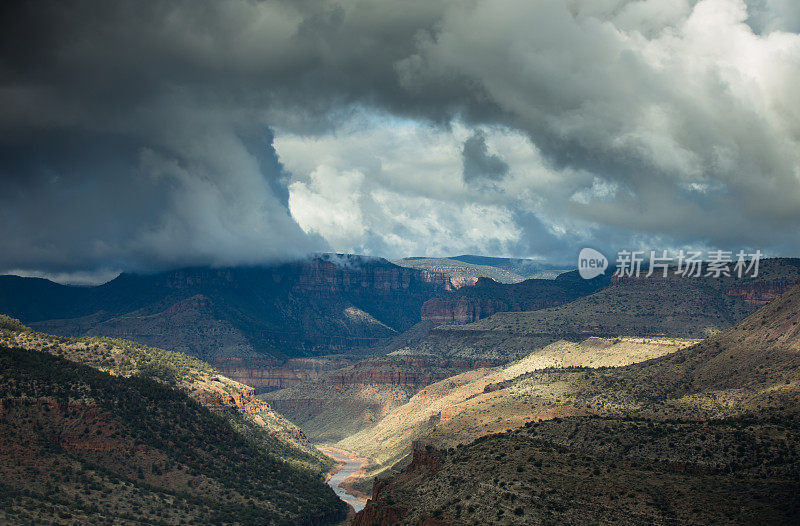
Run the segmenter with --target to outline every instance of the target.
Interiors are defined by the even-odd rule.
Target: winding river
[[[356,457],[342,450],[321,446],[317,446],[323,453],[337,461],[344,463],[331,477],[328,481],[328,485],[332,488],[338,497],[349,504],[358,512],[364,508],[365,502],[362,500],[348,493],[341,485],[343,481],[355,473],[362,467],[364,460]]]

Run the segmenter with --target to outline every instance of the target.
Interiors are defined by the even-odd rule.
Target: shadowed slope
[[[237,522],[243,524],[325,524],[343,517],[346,509],[318,476],[296,468],[261,449],[233,430],[227,420],[215,415],[181,391],[142,376],[119,377],[42,352],[0,347],[0,426],[4,439],[0,445],[1,494],[0,519],[14,523],[55,521],[62,522],[134,524],[138,523]]]

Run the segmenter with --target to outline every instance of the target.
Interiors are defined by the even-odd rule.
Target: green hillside
[[[143,376],[119,377],[42,352],[4,347],[0,347],[0,432],[4,438],[0,446],[0,522],[23,523],[63,522],[90,523],[206,524],[215,523],[262,524],[324,524],[342,518],[346,507],[318,477],[276,458],[235,432],[226,419],[214,414],[180,390]]]

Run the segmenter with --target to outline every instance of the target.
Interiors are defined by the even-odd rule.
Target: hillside
[[[800,466],[799,421],[778,419],[766,423],[731,421],[667,424],[644,421],[622,422],[583,419],[590,433],[606,430],[604,449],[565,448],[526,431],[489,436],[456,448],[441,450],[418,445],[410,465],[399,475],[377,482],[365,509],[356,516],[353,526],[377,526],[385,524],[631,524],[796,524],[800,516],[797,473]],[[680,456],[680,460],[651,458],[652,445],[659,441]],[[694,460],[704,454],[718,462],[714,470],[695,467]]]
[[[406,403],[395,408],[374,424],[340,441],[337,445],[371,459],[370,469],[365,474],[366,479],[380,474],[409,455],[413,441],[423,439],[442,447],[468,442],[481,436],[520,426],[534,418],[549,418],[580,413],[574,409],[544,407],[534,414],[526,400],[511,398],[494,387],[499,383],[512,380],[530,372],[550,368],[581,367],[596,368],[624,366],[673,353],[696,342],[692,340],[678,340],[631,338],[611,339],[591,338],[579,343],[562,341],[547,346],[519,360],[505,366],[477,369],[450,377],[425,387],[411,397]]]
[[[549,522],[588,524],[605,520],[637,523],[670,522],[698,523],[795,524],[800,518],[800,411],[800,288],[799,284],[742,321],[697,344],[635,364],[613,368],[572,365],[539,369],[487,384],[476,401],[453,416],[442,412],[420,436],[410,467],[374,485],[373,500],[357,518],[355,524],[376,524],[390,516],[408,525],[429,519],[450,523],[501,520],[510,524]],[[480,484],[481,473],[492,478],[493,484]],[[603,484],[591,483],[600,476]]]
[[[14,317],[40,331],[65,336],[101,336],[118,337],[195,356],[215,366],[226,375],[261,390],[282,387],[332,367],[324,362],[314,366],[289,360],[348,352],[373,345],[410,328],[420,320],[420,310],[424,301],[451,288],[448,278],[440,274],[399,267],[381,259],[342,255],[329,255],[303,261],[266,267],[210,268],[191,268],[150,275],[123,274],[108,283],[94,287],[69,287],[39,279],[0,275],[0,312]]]
[[[631,368],[618,378],[604,375],[596,381],[598,391],[613,382],[616,398],[647,398],[669,406],[676,411],[750,411],[760,406],[781,408],[795,406],[800,388],[800,285],[796,285],[780,297],[762,308],[738,324],[692,347],[667,358]]]
[[[800,259],[773,259],[762,261],[759,275],[755,278],[700,278],[662,277],[613,279],[610,285],[591,294],[555,307],[521,312],[498,312],[475,322],[462,325],[443,325],[431,331],[426,339],[396,352],[405,356],[437,356],[442,358],[488,360],[506,357],[506,361],[524,356],[532,349],[563,339],[580,340],[587,337],[646,336],[654,337],[703,338],[735,324],[794,285],[800,277]]]
[[[123,340],[107,338],[70,338],[53,336],[33,331],[15,319],[0,315],[0,346],[43,352],[91,367],[118,377],[139,377],[151,379],[181,391],[200,404],[226,420],[231,426],[249,439],[253,444],[269,454],[290,462],[297,467],[318,475],[327,471],[331,465],[330,461],[308,442],[300,429],[277,413],[266,403],[257,398],[253,389],[220,374],[203,361],[181,354],[150,347]]]
[[[117,376],[46,353],[2,346],[0,350],[0,432],[5,439],[0,444],[0,523],[32,523],[129,524],[154,523],[325,524],[341,519],[346,511],[344,505],[317,476],[270,455],[233,430],[228,421],[216,415],[178,389],[139,375],[129,377]]]

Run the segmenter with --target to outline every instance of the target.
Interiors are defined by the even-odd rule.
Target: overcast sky
[[[391,257],[469,253],[537,258],[571,263],[583,245],[604,249],[759,249],[773,255],[800,256],[800,3],[795,0],[543,0],[389,1],[339,0],[93,2],[56,0],[0,3],[0,270],[93,281],[122,270],[144,271],[190,265],[259,264],[322,251],[351,252]]]

